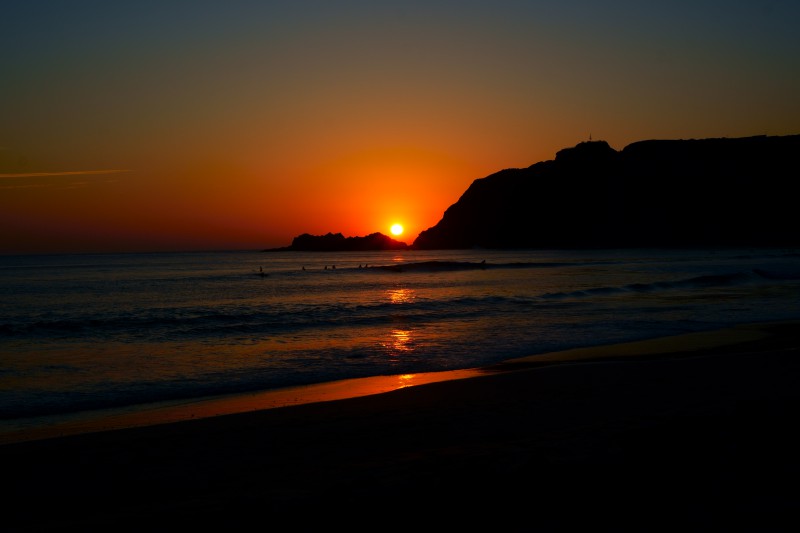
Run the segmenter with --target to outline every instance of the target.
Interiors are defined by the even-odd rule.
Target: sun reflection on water
[[[412,330],[404,325],[402,327],[398,324],[389,331],[385,340],[382,345],[392,357],[396,357],[413,353],[415,349],[413,334]],[[390,303],[397,305],[413,303],[416,297],[415,290],[406,288],[395,288],[386,290],[386,295]]]
[[[411,336],[411,332],[407,330],[394,329],[390,334],[390,338],[392,341],[391,346],[396,355],[401,352],[404,353],[413,352],[414,349],[412,343],[413,340]]]
[[[403,374],[397,376],[398,380],[398,388],[403,388],[414,385],[414,379],[416,378],[416,374]]]
[[[404,304],[413,302],[416,296],[414,289],[400,288],[396,289],[388,289],[386,292],[389,299],[392,304]]]

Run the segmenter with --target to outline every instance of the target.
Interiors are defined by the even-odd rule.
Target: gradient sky
[[[473,181],[505,168],[529,166],[589,138],[606,141],[616,150],[638,140],[798,134],[800,130],[800,11],[799,1],[421,1],[71,1],[5,0],[0,5],[0,253],[255,249],[288,245],[300,233],[364,236],[401,222],[407,231],[400,239],[411,243],[420,231],[434,225]]]

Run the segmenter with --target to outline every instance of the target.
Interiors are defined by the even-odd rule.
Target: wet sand
[[[4,531],[227,529],[270,529],[304,531],[322,527],[362,531],[454,529],[505,531],[562,531],[583,528],[640,531],[789,531],[797,530],[800,505],[800,438],[794,430],[800,415],[800,322],[747,325],[714,332],[523,358],[482,370],[477,376],[410,387],[379,394],[168,423],[2,444],[0,454],[4,485]]]

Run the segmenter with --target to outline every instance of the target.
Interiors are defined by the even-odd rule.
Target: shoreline
[[[794,428],[800,411],[800,320],[734,326],[723,330],[565,352],[537,365],[528,357],[484,370],[483,375],[403,388],[386,393],[161,424],[0,445],[0,462],[10,494],[5,498],[8,531],[103,530],[128,531],[196,527],[244,528],[256,523],[302,529],[339,526],[358,531],[405,530],[412,526],[489,528],[506,531],[563,531],[578,527],[609,527],[618,531],[795,530],[798,525],[800,440]]]
[[[640,358],[665,354],[690,353],[701,349],[718,348],[762,339],[768,335],[762,329],[766,324],[755,323],[734,326],[723,329],[683,334],[636,341],[571,349],[514,358],[483,367],[446,371],[391,375],[349,379],[262,391],[157,403],[152,405],[110,409],[22,420],[18,425],[13,420],[0,425],[0,445],[131,428],[153,426],[199,419],[381,394],[409,387],[558,364],[568,364],[617,360],[628,357]],[[766,326],[785,322],[769,322]]]
[[[124,408],[117,408],[23,420],[15,425],[13,420],[4,428],[0,423],[0,445],[26,442],[84,434],[160,425],[251,412],[375,395],[414,386],[482,375],[486,372],[481,369],[465,369],[461,370],[356,378],[276,389],[219,396],[161,402]]]

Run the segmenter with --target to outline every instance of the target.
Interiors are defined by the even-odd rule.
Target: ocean
[[[0,256],[0,433],[110,409],[137,410],[153,405],[374,376],[403,375],[480,367],[517,357],[573,348],[717,329],[735,324],[800,318],[800,250],[790,249],[636,250],[487,250],[368,252],[237,252]]]

